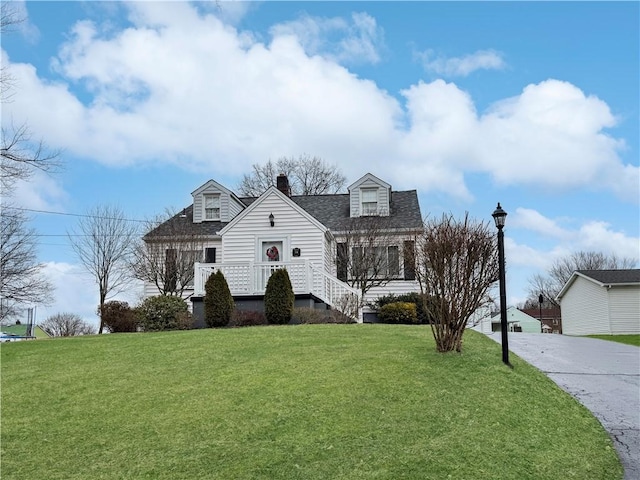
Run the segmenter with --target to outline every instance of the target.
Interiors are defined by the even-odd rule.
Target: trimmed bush
[[[278,269],[272,274],[267,283],[264,300],[265,314],[268,322],[272,324],[287,324],[291,321],[294,305],[295,297],[288,273],[286,269]]]
[[[223,327],[227,325],[231,319],[234,308],[234,302],[227,282],[222,272],[219,270],[210,275],[205,284],[204,311],[205,323],[210,327]]]
[[[399,302],[408,302],[415,303],[418,323],[423,324],[431,323],[432,319],[432,316],[429,312],[429,307],[430,303],[428,298],[425,306],[425,297],[423,294],[416,292],[412,292],[399,295],[390,294],[385,296],[379,297],[376,301],[374,306],[378,311],[387,304]]]
[[[186,329],[192,327],[192,319],[186,303],[182,298],[174,296],[165,296],[161,295],[145,299],[137,309],[139,324],[145,332],[158,331]]]
[[[395,302],[384,305],[379,311],[378,316],[381,322],[395,324],[417,324],[418,322],[416,304],[409,302]]]
[[[243,327],[264,325],[268,324],[267,320],[264,314],[258,311],[254,311],[234,310],[230,321],[228,325],[230,327]]]
[[[121,301],[109,301],[104,304],[101,312],[99,307],[98,309],[98,313],[101,317],[104,325],[111,333],[130,332],[137,332],[138,320],[136,316],[136,312],[131,308],[127,302]]]

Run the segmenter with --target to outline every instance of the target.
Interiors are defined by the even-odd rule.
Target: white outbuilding
[[[618,334],[640,334],[640,269],[627,269],[623,270],[583,270],[575,271],[557,296],[561,306],[563,333],[567,335]]]

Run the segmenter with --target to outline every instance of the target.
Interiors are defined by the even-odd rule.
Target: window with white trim
[[[361,216],[372,216],[378,214],[378,188],[362,188],[360,192],[361,200]]]
[[[216,194],[205,194],[203,199],[204,207],[204,220],[213,221],[220,220],[220,195]]]
[[[356,246],[351,249],[353,270],[352,274],[359,277],[366,276],[370,278],[386,278],[391,279],[400,277],[399,246],[390,246],[360,247]]]

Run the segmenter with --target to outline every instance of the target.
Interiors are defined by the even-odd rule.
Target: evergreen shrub
[[[272,274],[267,283],[264,300],[265,314],[267,321],[271,324],[288,324],[291,320],[294,306],[295,298],[293,290],[288,273],[286,269],[278,269]]]
[[[234,301],[227,282],[222,272],[219,270],[210,275],[205,284],[204,311],[205,321],[208,327],[224,327],[229,323],[234,309]]]
[[[145,332],[158,331],[187,329],[192,327],[192,319],[186,303],[182,298],[175,296],[166,296],[160,295],[145,299],[137,309],[139,324]]]

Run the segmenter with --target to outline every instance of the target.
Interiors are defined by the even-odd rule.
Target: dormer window
[[[216,194],[204,194],[204,220],[209,221],[213,221],[220,220],[220,195]]]
[[[370,216],[377,215],[379,210],[378,205],[378,188],[362,188],[361,191],[361,216]]]

